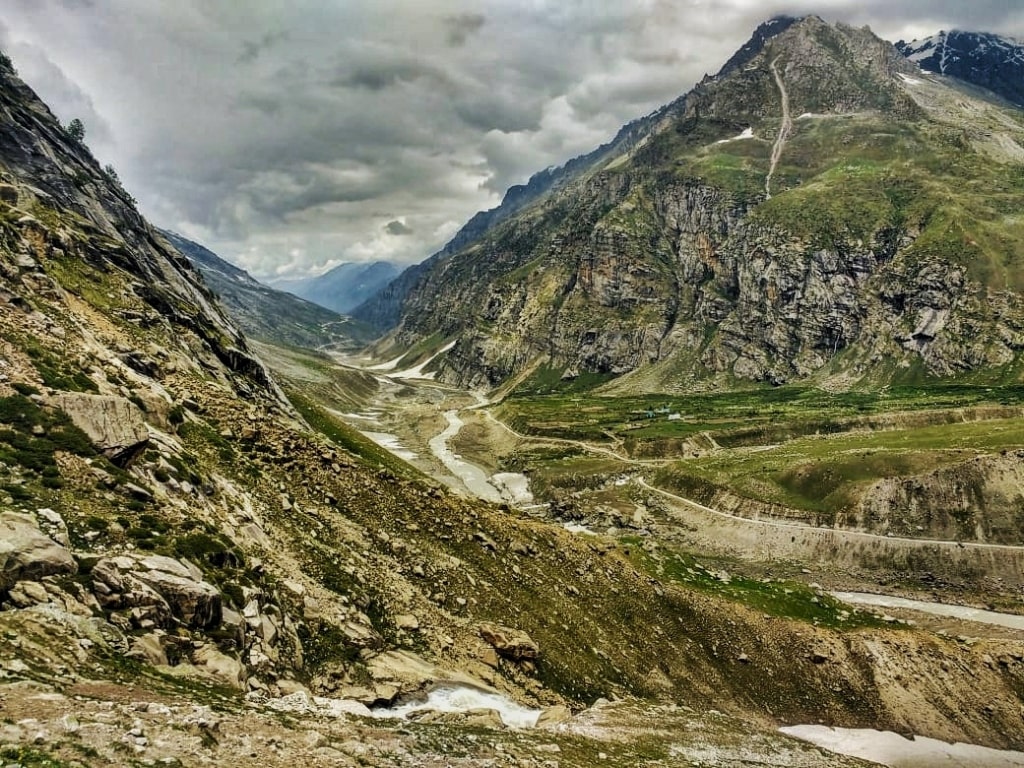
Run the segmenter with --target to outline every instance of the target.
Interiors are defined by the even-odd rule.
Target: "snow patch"
[[[899,78],[905,83],[909,85],[921,85],[922,81],[918,79],[909,76],[902,73],[898,73]]]
[[[405,352],[392,360],[381,364],[367,367],[365,370],[374,371],[388,371],[393,370],[405,355]]]
[[[717,141],[716,144],[721,144],[728,143],[732,141],[751,139],[755,138],[752,127],[748,127],[740,134],[730,139],[725,139]]]
[[[433,380],[435,376],[435,372],[425,373],[424,369],[439,356],[452,349],[457,342],[454,340],[443,347],[436,353],[417,366],[398,372],[390,374],[391,378],[408,379],[418,379]]]
[[[809,742],[832,752],[876,762],[891,768],[913,768],[920,766],[954,765],[963,768],[1024,768],[1024,753],[1000,750],[962,743],[951,744],[931,738],[919,737],[909,740],[899,734],[868,729],[851,729],[814,725],[799,725],[780,728],[781,733]]]
[[[365,431],[361,431],[361,434],[401,459],[408,461],[418,458],[417,454],[401,445],[397,436],[391,434],[385,433]]]

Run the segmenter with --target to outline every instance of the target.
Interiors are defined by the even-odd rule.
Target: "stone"
[[[41,529],[46,529],[46,533],[55,541],[64,547],[70,549],[71,545],[67,526],[61,515],[54,510],[47,508],[41,508],[36,510],[37,517],[39,520]]]
[[[31,581],[18,581],[10,590],[8,594],[8,601],[17,608],[26,608],[31,606],[50,602],[50,595],[40,583]]]
[[[155,666],[165,666],[169,664],[168,658],[158,635],[150,632],[134,639],[126,657],[140,660]]]
[[[77,564],[68,549],[44,535],[32,517],[3,511],[0,515],[0,591],[5,591],[21,580],[37,580],[49,575],[77,573]]]
[[[560,705],[556,705],[544,709],[540,714],[535,726],[539,728],[550,727],[569,721],[572,717],[572,713],[567,707]]]
[[[420,626],[418,618],[412,614],[399,614],[394,617],[395,625],[398,629],[407,630],[418,630]]]
[[[94,446],[115,463],[124,465],[146,446],[149,440],[149,432],[141,410],[132,402],[122,397],[83,393],[63,392],[53,397],[52,404],[64,411],[74,424],[86,434]]]
[[[528,634],[520,630],[490,623],[480,624],[479,632],[484,641],[493,647],[500,656],[515,661],[530,661],[538,658],[540,654],[539,646]]]
[[[246,674],[244,665],[237,660],[221,652],[214,646],[208,643],[194,652],[191,658],[194,664],[220,680],[240,690],[245,690]]]
[[[204,581],[197,581],[161,571],[149,571],[136,574],[137,579],[151,587],[165,599],[174,616],[191,628],[207,628],[219,625],[222,618],[222,598],[216,587]]]

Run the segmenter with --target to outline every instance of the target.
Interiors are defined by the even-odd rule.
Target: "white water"
[[[441,712],[464,712],[476,709],[489,709],[497,711],[505,724],[512,728],[531,728],[535,726],[542,710],[527,708],[495,692],[489,692],[469,687],[459,686],[437,687],[429,693],[425,701],[410,702],[387,709],[371,709],[373,716],[383,718],[406,718],[410,713],[426,709]]]
[[[924,737],[915,737],[912,741],[896,733],[865,729],[832,728],[818,725],[799,725],[781,728],[781,732],[837,753],[873,761],[892,768],[932,768],[936,766],[949,766],[953,768],[1024,768],[1024,753],[1000,750],[960,743],[952,744]]]
[[[533,504],[534,498],[529,489],[529,481],[527,477],[520,473],[503,472],[492,475],[491,480],[494,485],[499,491],[504,499],[515,506],[524,506]]]
[[[401,445],[398,437],[392,434],[378,432],[362,431],[361,434],[400,458],[408,461],[418,458],[417,454]]]
[[[834,597],[844,602],[862,605],[912,610],[935,615],[1001,626],[1013,629],[1024,630],[1024,616],[1001,613],[968,607],[914,600],[892,596],[850,592],[832,592]]]

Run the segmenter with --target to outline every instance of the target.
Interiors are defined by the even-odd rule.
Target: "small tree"
[[[70,121],[66,126],[65,131],[70,138],[78,143],[83,143],[85,136],[85,128],[83,123],[80,119],[76,118]]]

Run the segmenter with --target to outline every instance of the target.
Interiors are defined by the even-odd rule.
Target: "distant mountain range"
[[[369,263],[344,263],[319,276],[310,278],[272,281],[274,287],[340,313],[349,313],[356,307],[385,287],[400,274],[401,268],[393,263],[384,261]]]
[[[942,31],[925,39],[908,42],[900,41],[895,45],[899,51],[927,71],[952,76],[987,89],[1018,105],[1024,105],[1024,43],[1014,39],[989,33],[957,31]]]
[[[163,235],[201,272],[206,283],[218,296],[232,320],[247,334],[255,338],[281,344],[313,348],[328,346],[339,348],[360,346],[371,338],[372,334],[364,324],[310,301],[260,283],[245,271],[231,264],[203,246],[169,231],[163,231]]]

